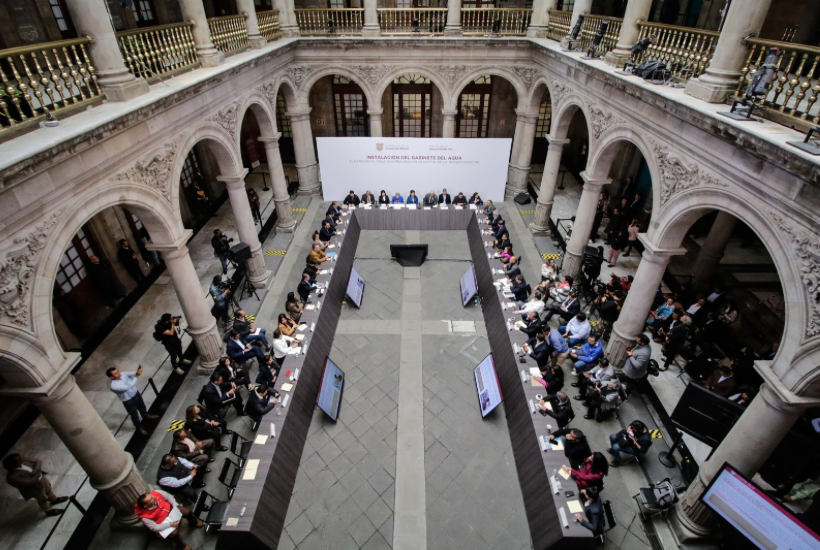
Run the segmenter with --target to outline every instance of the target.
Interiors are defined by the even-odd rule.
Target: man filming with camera
[[[169,354],[172,367],[177,374],[183,374],[186,372],[178,367],[178,361],[182,364],[187,365],[191,364],[191,360],[183,359],[183,353],[181,339],[181,329],[179,325],[182,316],[173,316],[169,313],[164,313],[160,319],[155,325],[154,330],[154,339],[162,343],[164,347]]]
[[[211,244],[214,251],[214,255],[218,257],[222,265],[223,270],[223,274],[227,275],[228,271],[228,265],[231,260],[230,255],[230,244],[233,240],[222,233],[220,229],[215,229],[211,240]]]
[[[209,293],[214,301],[214,305],[210,312],[217,318],[221,318],[226,325],[231,321],[228,312],[228,308],[230,297],[230,286],[228,282],[222,282],[222,275],[215,275],[209,288]]]

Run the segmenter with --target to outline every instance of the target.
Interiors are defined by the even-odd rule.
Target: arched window
[[[334,75],[332,82],[332,90],[334,98],[334,108],[336,127],[336,135],[350,137],[369,136],[369,123],[366,98],[360,86],[348,78],[340,75]]]
[[[466,86],[460,94],[457,107],[458,115],[458,123],[456,127],[456,137],[487,137],[492,87],[492,75],[482,75]]]
[[[415,74],[408,74],[393,80],[393,102],[394,136],[399,137],[430,137],[432,82],[425,77]]]

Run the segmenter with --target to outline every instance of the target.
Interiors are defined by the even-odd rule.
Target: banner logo
[[[376,147],[377,151],[382,151],[384,147],[384,144],[382,143],[376,143]]]

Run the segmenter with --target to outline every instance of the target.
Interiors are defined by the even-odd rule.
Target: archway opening
[[[406,74],[393,79],[384,91],[381,99],[383,130],[384,136],[405,137],[442,137],[442,121],[443,98],[439,88],[427,77],[420,74]]]
[[[311,108],[311,126],[314,137],[357,137],[370,136],[370,121],[367,112],[369,108],[366,94],[359,84],[349,77],[337,74],[323,77],[317,80],[311,88],[309,95],[309,104]]]
[[[272,137],[275,131],[274,122],[269,117],[267,113],[259,104],[253,103],[248,108],[244,114],[240,128],[240,152],[242,156],[242,164],[248,171],[245,181],[250,205],[255,224],[260,226],[264,225],[271,215],[275,213],[270,172],[268,164],[269,160],[264,143],[260,141],[260,137]]]
[[[456,114],[455,137],[470,138],[480,138],[484,137],[499,138],[508,138],[514,136],[516,119],[515,109],[518,103],[518,98],[514,85],[506,79],[497,75],[484,74],[475,78],[459,91],[456,104]]]
[[[546,138],[549,134],[552,117],[552,103],[550,94],[548,88],[542,84],[537,88],[533,97],[533,104],[530,108],[530,112],[538,112],[531,162],[532,165],[543,165],[545,161],[549,144]]]
[[[216,179],[222,172],[217,158],[205,140],[197,143],[189,150],[185,154],[179,181],[179,206],[182,223],[185,228],[197,231],[213,216],[216,210],[225,199],[227,195],[225,184]]]

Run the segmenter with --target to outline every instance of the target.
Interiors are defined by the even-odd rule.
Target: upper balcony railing
[[[525,36],[532,16],[532,9],[518,8],[461,8],[463,35],[484,35],[489,34],[511,36]]]
[[[608,21],[609,23],[601,42],[597,49],[597,54],[600,55],[608,52],[615,48],[618,40],[623,22],[621,18],[585,14],[585,17],[581,32],[579,46],[584,50],[588,49],[591,45],[599,28],[602,21]]]
[[[90,61],[86,47],[94,41],[88,37],[0,50],[0,77],[2,81],[0,92],[0,136],[5,136],[30,127],[47,118],[47,113],[57,113],[81,108],[102,100],[103,96],[96,80],[95,70]]]
[[[570,29],[572,13],[571,11],[548,10],[549,18],[547,34],[549,38],[560,41],[570,33]]]
[[[197,55],[192,30],[194,23],[190,21],[181,23],[144,28],[116,33],[122,56],[126,66],[135,77],[142,77],[150,81],[168,75],[174,74],[200,65]]]
[[[361,35],[363,24],[363,8],[352,8],[326,9],[295,9],[298,25],[302,36],[327,36],[350,35]]]
[[[820,62],[820,47],[807,46],[788,42],[768,40],[751,37],[744,41],[751,48],[735,94],[739,98],[745,95],[749,82],[765,60],[769,48],[777,47],[780,52],[777,63],[776,76],[773,80],[766,95],[757,99],[756,103],[763,107],[764,114],[776,122],[789,126],[799,126],[804,130],[820,121],[820,106],[817,102],[820,91],[820,72],[817,67]]]
[[[379,8],[378,12],[381,32],[386,35],[442,35],[446,24],[448,8]]]
[[[217,50],[226,54],[241,51],[249,47],[248,33],[246,23],[247,14],[236,15],[211,18],[207,19],[212,41]]]
[[[637,21],[640,29],[639,40],[654,34],[655,42],[645,51],[636,58],[637,64],[649,59],[655,59],[663,62],[671,72],[673,77],[683,81],[700,76],[710,63],[720,33],[701,29]]]
[[[279,16],[279,9],[257,12],[258,25],[261,36],[268,41],[273,41],[279,39],[281,36]]]

